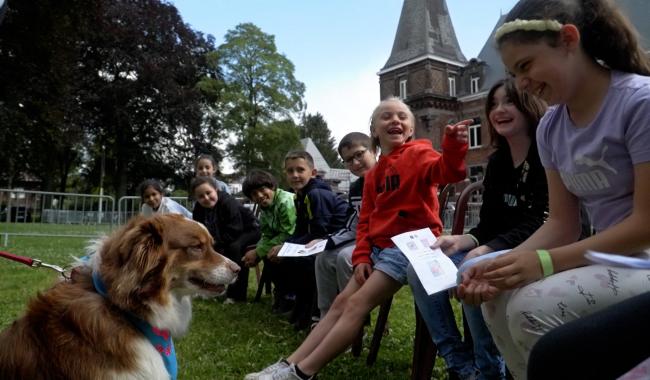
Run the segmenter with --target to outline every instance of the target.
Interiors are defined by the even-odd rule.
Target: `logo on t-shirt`
[[[570,173],[564,172],[560,173],[562,178],[568,189],[577,194],[584,194],[610,188],[611,184],[609,176],[615,175],[619,172],[605,160],[605,154],[608,148],[606,145],[602,147],[600,158],[594,159],[583,155],[579,155],[574,158],[574,163],[576,167],[583,166],[589,167],[586,171],[579,171],[575,173]]]

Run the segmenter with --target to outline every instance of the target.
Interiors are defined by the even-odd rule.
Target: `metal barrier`
[[[465,216],[465,231],[469,230],[477,225],[480,219],[480,214],[481,202],[469,202],[467,208]],[[453,221],[455,209],[455,202],[449,202],[442,221],[444,228],[445,233],[451,233],[451,226],[453,225]]]
[[[136,215],[140,214],[142,204],[141,197],[135,196],[126,196],[119,198],[117,204],[117,224],[124,224],[131,218]],[[194,202],[188,199],[188,197],[167,197],[177,202],[192,212]]]
[[[117,203],[117,224],[121,225],[125,223],[134,216],[139,214],[141,211],[142,202],[140,197],[136,196],[125,196],[120,198]],[[192,212],[194,205],[194,201],[189,199],[188,197],[167,197],[174,200]],[[239,201],[251,210],[255,211],[255,204],[254,204],[245,198],[236,197]]]
[[[113,197],[86,194],[48,192],[14,189],[0,189],[0,221],[4,227],[2,232],[4,245],[8,244],[9,235],[38,236],[85,237],[97,237],[98,231],[103,232],[112,229],[116,222],[115,206]],[[55,227],[39,227],[45,225],[59,225]]]
[[[0,233],[3,237],[3,245],[8,245],[9,236],[42,236],[92,238],[104,233],[110,232],[114,227],[125,223],[134,216],[139,214],[142,205],[141,198],[137,196],[126,196],[119,199],[116,205],[113,197],[87,194],[32,191],[16,189],[0,189]],[[465,223],[466,229],[476,226],[479,220],[480,202],[470,202],[468,206]],[[443,226],[451,226],[454,212],[454,202],[450,202],[447,211],[445,209]],[[193,202],[186,197],[169,197],[185,207],[189,210],[193,210]],[[255,211],[254,205],[242,197],[241,202],[248,207]]]

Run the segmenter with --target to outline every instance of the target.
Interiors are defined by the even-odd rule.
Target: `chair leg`
[[[351,347],[351,352],[354,357],[359,357],[361,353],[363,345],[363,338],[365,330],[365,326],[366,325],[362,326],[357,335]]]
[[[427,380],[431,379],[432,373],[435,363],[435,359],[437,352],[437,348],[433,342],[425,322],[424,321],[416,304],[415,308],[416,322],[412,366],[411,380]]]
[[[372,366],[375,362],[378,354],[379,349],[386,325],[388,317],[392,303],[393,297],[391,297],[382,304],[381,304],[377,318],[377,320],[367,358],[366,363],[368,366]]]

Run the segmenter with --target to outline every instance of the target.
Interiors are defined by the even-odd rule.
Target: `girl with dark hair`
[[[193,213],[193,219],[201,223],[208,229],[214,240],[214,249],[238,264],[240,263],[247,247],[257,242],[260,237],[259,223],[251,211],[228,193],[218,190],[218,185],[213,177],[202,176],[193,178],[190,185],[190,193],[196,201]],[[235,283],[230,285],[227,290],[225,303],[245,302],[247,298],[248,279],[249,267],[242,266]]]
[[[633,296],[650,291],[650,270],[590,264],[584,254],[590,250],[630,256],[642,255],[650,246],[650,127],[650,62],[640,47],[634,29],[612,2],[607,0],[521,0],[508,15],[504,23],[494,34],[504,64],[514,78],[519,89],[544,99],[551,107],[540,122],[537,132],[538,149],[549,185],[549,218],[531,237],[510,252],[476,263],[464,272],[458,292],[465,302],[482,305],[484,318],[513,376],[519,379],[526,377],[526,368],[531,348],[550,328],[590,314]],[[596,234],[580,241],[581,226],[579,212],[581,203],[587,211]],[[633,345],[615,350],[632,349]]]
[[[539,121],[546,109],[546,105],[539,99],[516,90],[513,80],[501,80],[492,86],[488,94],[485,106],[485,112],[492,144],[496,149],[489,159],[483,183],[484,189],[479,224],[465,235],[448,235],[439,237],[435,246],[441,248],[457,265],[462,261],[491,252],[515,247],[525,240],[543,224],[548,208],[548,192],[545,174],[535,145],[535,132]],[[431,336],[446,364],[451,378],[465,379],[474,378],[477,368],[479,372],[478,379],[499,379],[505,376],[502,360],[486,327],[479,306],[463,305],[474,344],[473,348],[463,344],[448,295],[446,291],[428,296],[411,265],[408,273],[415,300],[430,332]]]
[[[173,213],[180,214],[191,220],[192,218],[192,213],[184,207],[172,199],[164,196],[165,192],[161,183],[161,182],[155,179],[145,179],[138,187],[142,203],[141,210],[141,214],[145,216],[150,216],[156,214],[162,214]]]

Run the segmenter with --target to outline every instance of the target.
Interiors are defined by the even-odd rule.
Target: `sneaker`
[[[231,298],[226,298],[223,303],[223,304],[227,305],[231,304],[235,304],[235,299]]]
[[[311,380],[315,379],[315,374],[307,378],[303,378],[297,374],[295,364],[291,364],[290,367],[282,368],[272,373],[265,374],[257,378],[259,380]]]
[[[243,380],[256,380],[261,379],[263,375],[272,374],[280,370],[289,368],[289,363],[285,359],[281,359],[276,362],[265,368],[259,372],[247,374]]]

